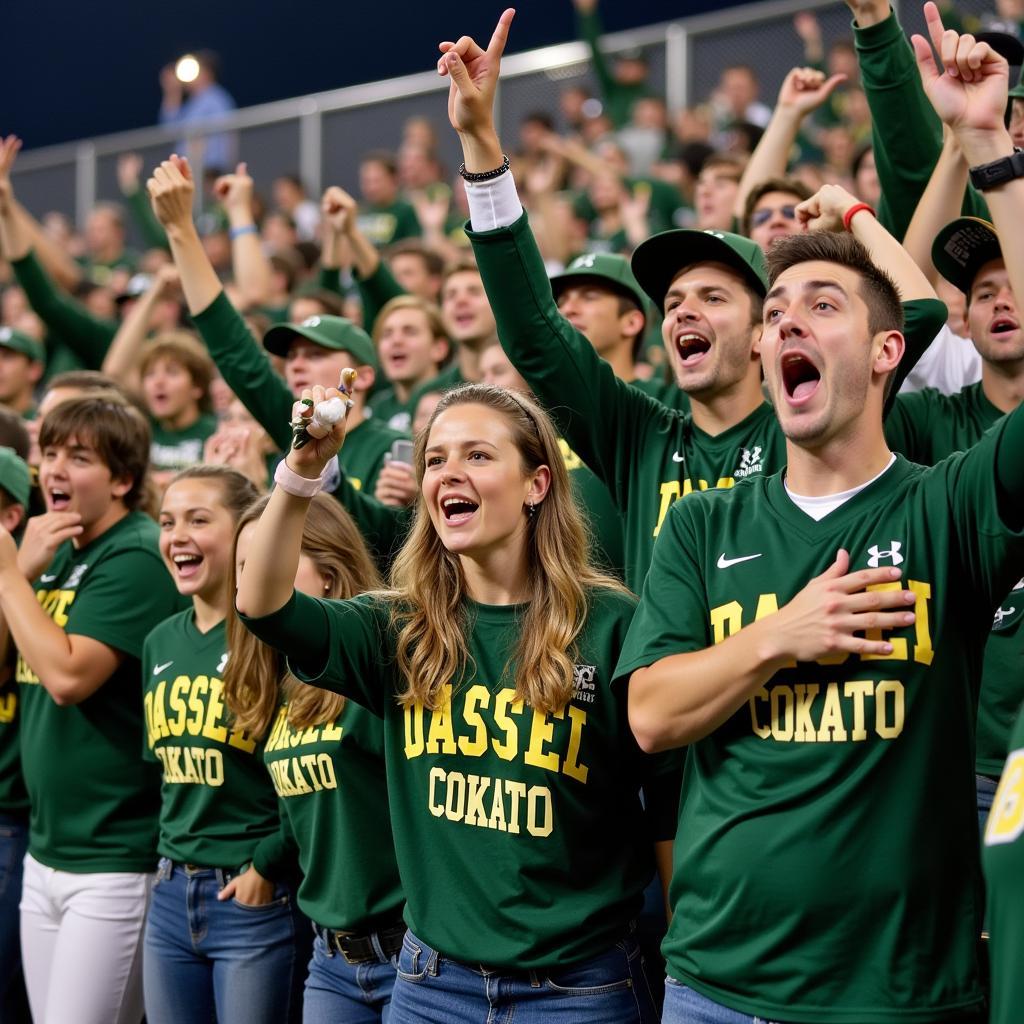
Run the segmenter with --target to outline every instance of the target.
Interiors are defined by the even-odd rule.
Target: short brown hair
[[[480,277],[479,268],[472,256],[467,253],[450,262],[444,267],[442,275],[442,288],[452,276],[465,272],[473,273]]]
[[[445,269],[444,261],[440,254],[426,245],[420,238],[407,238],[398,241],[386,248],[385,254],[389,262],[398,256],[407,255],[415,256],[421,259],[426,273],[431,276],[441,276]]]
[[[379,344],[385,319],[393,312],[400,309],[414,309],[420,311],[426,318],[430,331],[435,339],[443,339],[451,344],[441,316],[440,310],[435,304],[417,296],[405,294],[397,296],[386,303],[378,312],[373,328],[372,337],[375,347]]]
[[[202,390],[198,405],[204,413],[213,411],[209,391],[215,372],[215,365],[203,345],[191,333],[176,331],[160,334],[150,342],[140,358],[139,365],[140,376],[145,376],[151,366],[159,359],[163,358],[180,364],[190,376],[194,385]]]
[[[811,197],[812,192],[805,184],[797,179],[777,177],[763,180],[751,189],[746,198],[741,223],[741,233],[749,238],[752,214],[757,203],[767,194],[774,192],[791,194],[801,202]]]
[[[700,173],[709,170],[722,170],[739,181],[742,176],[746,161],[746,157],[724,152],[713,152],[705,160],[701,166]]]
[[[59,404],[45,416],[40,427],[39,444],[41,449],[67,444],[70,439],[92,446],[114,479],[131,479],[131,487],[122,500],[127,509],[136,509],[144,500],[151,442],[151,430],[146,418],[131,404],[115,391],[100,391],[67,400]]]

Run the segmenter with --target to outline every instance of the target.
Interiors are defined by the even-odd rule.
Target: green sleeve
[[[600,41],[604,30],[597,9],[589,12],[577,10],[577,23],[579,36],[589,47],[591,54],[591,67],[598,82],[600,91],[607,105],[611,105],[611,98],[620,87],[614,78],[601,48]],[[619,123],[614,127],[622,127]]]
[[[152,552],[137,548],[132,548],[107,556],[85,574],[74,601],[69,605],[65,630],[68,635],[86,636],[134,658],[141,657],[146,636],[157,625],[180,609],[179,595],[155,548]]]
[[[412,524],[413,514],[411,509],[394,507],[383,504],[370,495],[354,487],[342,468],[339,483],[333,494],[354,520],[380,571],[385,577],[395,555],[405,538]]]
[[[397,241],[406,238],[422,236],[422,228],[414,208],[410,203],[401,202],[399,209],[399,213],[396,219],[396,228],[392,241]]]
[[[898,395],[891,406],[884,425],[886,440],[891,450],[903,455],[910,461],[930,466],[935,460],[931,440],[935,433],[934,424],[934,415],[938,408],[937,397],[939,393],[934,389],[923,389],[916,392]]]
[[[33,309],[49,330],[58,335],[87,368],[99,370],[119,326],[116,322],[95,317],[83,305],[59,290],[41,265],[34,252],[30,250],[25,257],[11,263],[17,279]]]
[[[498,336],[511,361],[555,419],[568,444],[606,485],[620,508],[625,507],[629,468],[637,453],[644,451],[647,434],[672,428],[678,414],[617,378],[609,364],[600,358],[589,341],[569,324],[557,310],[542,260],[525,213],[513,226],[482,233],[468,232],[498,328]]]
[[[252,865],[261,876],[273,881],[279,881],[288,877],[294,870],[298,861],[298,847],[282,800],[278,798],[279,830],[261,838],[252,855]]]
[[[905,352],[895,372],[895,380],[886,409],[890,408],[896,393],[944,326],[948,318],[948,310],[945,304],[937,299],[916,299],[902,303],[904,318],[904,326]]]
[[[343,286],[342,288],[340,269],[335,267],[330,268],[322,265],[319,268],[317,281],[318,287],[326,291],[332,292],[340,296],[344,297],[345,293]]]
[[[1021,410],[1020,405],[988,433],[1002,433],[997,442],[996,463],[997,494],[1003,519],[1015,529],[1024,528],[1024,468],[1021,463],[1020,452],[1024,443],[1024,415]]]
[[[124,195],[124,201],[141,235],[144,245],[149,249],[159,248],[169,251],[169,245],[165,231],[154,215],[147,193],[140,187],[133,192]]]
[[[291,419],[293,400],[288,387],[275,371],[235,308],[222,290],[208,307],[192,318],[224,380],[269,435],[279,449],[286,452],[290,449],[292,440]]]
[[[295,591],[284,607],[265,617],[252,619],[239,615],[245,625],[259,639],[285,654],[289,669],[300,681],[342,694],[381,717],[393,699],[393,689],[385,681],[389,652],[393,646],[387,627],[387,611],[379,601],[365,596],[342,601],[325,601]]]
[[[363,322],[367,332],[371,333],[381,308],[391,299],[406,294],[394,278],[382,258],[374,272],[364,280],[356,276],[356,280],[363,308]]]

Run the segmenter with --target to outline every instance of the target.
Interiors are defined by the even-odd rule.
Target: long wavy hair
[[[304,684],[285,671],[285,664],[276,651],[253,636],[242,624],[235,610],[235,579],[232,573],[227,628],[229,658],[223,678],[225,702],[237,727],[258,738],[266,733],[276,714],[282,692],[288,704],[288,722],[296,730],[334,721],[344,706],[344,698],[327,690]],[[322,493],[314,497],[307,512],[300,551],[310,558],[326,582],[322,597],[337,599],[350,597],[382,587],[381,578],[361,536],[350,516],[332,496]],[[246,525],[260,518],[270,497],[264,496],[249,507],[238,521],[232,549],[232,566],[236,565],[238,536]]]
[[[435,710],[442,704],[443,686],[459,678],[469,659],[466,633],[472,628],[461,559],[446,549],[432,524],[422,491],[426,448],[433,423],[447,410],[460,405],[480,405],[507,420],[526,475],[546,465],[551,475],[548,493],[532,512],[524,505],[527,535],[528,592],[519,626],[519,641],[505,669],[514,671],[516,697],[539,711],[558,712],[572,696],[578,638],[587,617],[590,594],[596,587],[626,591],[619,581],[594,567],[589,560],[589,533],[577,506],[552,421],[532,399],[503,388],[473,383],[447,393],[415,441],[414,464],[421,487],[411,532],[391,568],[392,620],[397,632],[397,666],[407,682],[399,701],[406,706],[420,704]]]

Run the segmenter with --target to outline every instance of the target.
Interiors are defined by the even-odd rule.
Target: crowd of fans
[[[825,44],[815,14],[793,19],[805,56],[769,101],[750,65],[726,66],[706,102],[674,112],[653,88],[643,50],[604,53],[597,0],[573,0],[598,91],[571,85],[500,144],[489,112],[511,13],[485,49],[466,37],[441,45],[438,71],[452,79],[448,111],[400,125],[393,150],[363,153],[357,178],[311,196],[295,174],[260,195],[228,132],[148,168],[131,152],[117,162],[121,201],[96,204],[80,233],[60,214],[25,210],[10,183],[20,141],[0,138],[0,626],[7,666],[0,702],[0,931],[5,1022],[336,1021],[478,1019],[480,1007],[516,1007],[517,1020],[790,1022],[1013,1021],[1024,997],[1024,771],[1021,538],[1024,486],[1015,454],[1024,397],[1020,164],[1011,147],[1024,147],[1024,6],[1009,0],[975,21],[926,4],[930,40],[908,40],[886,0],[849,0],[853,35]],[[188,90],[166,69],[161,121],[187,127],[233,107],[206,53]],[[457,174],[437,154],[450,120],[466,157]],[[315,419],[336,398],[346,410],[343,424]],[[990,882],[985,916],[978,831]]]

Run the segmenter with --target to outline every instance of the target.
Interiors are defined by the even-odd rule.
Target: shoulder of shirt
[[[144,642],[148,644],[163,639],[165,634],[178,633],[183,631],[187,618],[193,614],[193,610],[191,606],[179,612],[170,615],[155,625],[147,635]]]
[[[624,613],[631,616],[638,603],[638,599],[632,592],[605,585],[598,585],[588,588],[587,595],[591,613],[602,614],[606,613],[615,615]]]
[[[98,538],[96,542],[101,560],[130,553],[137,553],[153,559],[163,565],[158,547],[159,527],[157,523],[144,513],[135,511],[128,513],[131,521],[122,525],[114,536],[106,539],[106,544],[99,545],[104,538]]]

